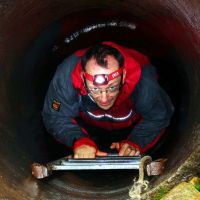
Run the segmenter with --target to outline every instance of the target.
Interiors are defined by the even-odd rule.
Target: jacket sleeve
[[[43,120],[48,132],[54,136],[54,138],[69,147],[74,147],[74,142],[80,139],[87,138],[87,135],[75,121],[74,119],[78,116],[79,112],[79,98],[77,92],[74,88],[72,83],[71,74],[73,69],[76,64],[78,56],[72,56],[67,59],[60,65],[59,65],[51,82],[45,98],[43,110],[42,114],[43,116]],[[88,139],[84,139],[84,141],[86,140]]]
[[[141,78],[134,91],[132,97],[133,101],[135,105],[136,111],[138,113],[142,116],[142,120],[134,127],[129,136],[128,140],[131,144],[139,149],[143,154],[149,149],[155,145],[160,138],[165,128],[169,125],[174,109],[169,97],[166,93],[160,86],[157,81],[156,76],[156,71],[153,65],[143,66]]]

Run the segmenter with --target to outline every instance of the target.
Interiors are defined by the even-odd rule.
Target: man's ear
[[[80,75],[83,82],[85,88],[86,88],[86,84],[84,76],[84,73],[86,72],[82,71],[81,71]]]
[[[122,83],[123,84],[124,84],[126,75],[126,70],[124,68],[123,70]]]
[[[81,71],[80,75],[83,82],[84,82],[84,71]]]

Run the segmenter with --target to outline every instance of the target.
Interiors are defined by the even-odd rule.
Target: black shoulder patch
[[[52,108],[56,111],[59,111],[60,109],[61,103],[56,100],[53,100],[52,104]]]

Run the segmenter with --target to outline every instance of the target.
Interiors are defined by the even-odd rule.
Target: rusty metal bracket
[[[163,174],[165,167],[167,159],[159,159],[154,161],[153,161],[148,164],[147,163],[146,169],[147,175],[150,176],[154,176]]]

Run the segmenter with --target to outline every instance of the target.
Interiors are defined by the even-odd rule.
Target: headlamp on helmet
[[[107,85],[109,82],[110,81],[114,79],[115,79],[121,75],[122,75],[123,71],[123,68],[121,68],[109,74],[95,74],[94,76],[86,72],[84,74],[85,78],[89,81],[93,82],[93,85],[98,86]]]

